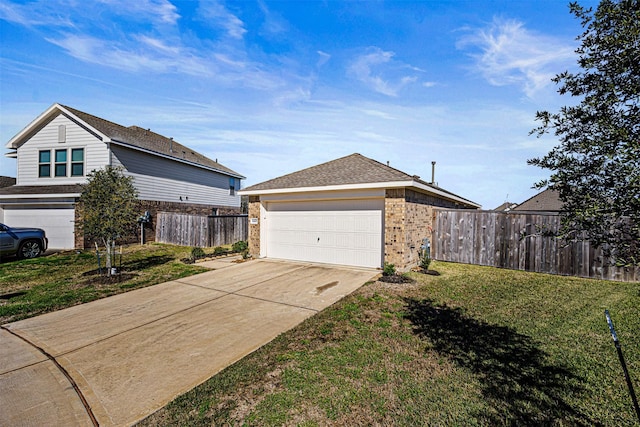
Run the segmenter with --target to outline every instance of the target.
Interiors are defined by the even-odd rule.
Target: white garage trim
[[[34,227],[44,229],[49,242],[48,247],[54,249],[72,249],[75,247],[74,230],[75,210],[73,205],[49,207],[44,206],[40,207],[13,205],[4,205],[4,223],[12,227]]]
[[[263,226],[266,230],[261,250],[266,257],[305,261],[377,268],[381,267],[383,262],[384,198],[373,199],[275,202],[266,203]]]

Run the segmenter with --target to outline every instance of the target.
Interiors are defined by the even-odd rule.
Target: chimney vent
[[[431,163],[432,165],[432,169],[431,184],[434,185],[435,185],[435,169],[436,161],[432,161]]]

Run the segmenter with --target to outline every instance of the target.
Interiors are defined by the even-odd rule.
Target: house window
[[[51,177],[51,152],[48,150],[44,150],[39,152],[39,162],[38,177]]]
[[[235,178],[231,177],[230,179],[229,177],[229,194],[233,196],[235,195],[235,189],[236,191],[235,182]]]
[[[55,150],[55,177],[67,177],[67,150]]]
[[[84,176],[84,149],[80,148],[81,149],[71,149],[71,176]]]

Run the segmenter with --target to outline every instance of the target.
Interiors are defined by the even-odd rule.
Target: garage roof
[[[358,153],[354,154],[295,172],[248,187],[239,192],[244,195],[256,195],[280,192],[293,192],[365,188],[388,188],[411,187],[476,208],[480,207],[480,205],[420,179],[419,177],[413,176],[372,159],[366,157]]]

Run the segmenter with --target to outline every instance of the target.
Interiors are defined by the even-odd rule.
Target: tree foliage
[[[543,157],[530,159],[529,163],[552,171],[550,178],[537,184],[538,188],[549,186],[555,189],[564,203],[563,222],[563,235],[568,238],[585,238],[599,246],[619,264],[640,265],[640,17],[640,0],[602,0],[595,11],[575,3],[570,4],[571,13],[581,20],[584,31],[577,39],[582,43],[577,50],[579,71],[574,73],[566,71],[552,79],[559,86],[558,93],[577,98],[574,105],[562,107],[558,113],[543,111],[536,113],[536,119],[542,124],[531,132],[540,136],[552,132],[561,142]]]
[[[82,228],[86,236],[102,243],[106,250],[107,258],[106,264],[109,275],[115,242],[120,238],[135,233],[137,214],[136,208],[137,204],[137,192],[133,184],[132,178],[125,176],[120,168],[106,167],[108,168],[92,171],[88,176],[88,182],[84,184],[80,199]]]

